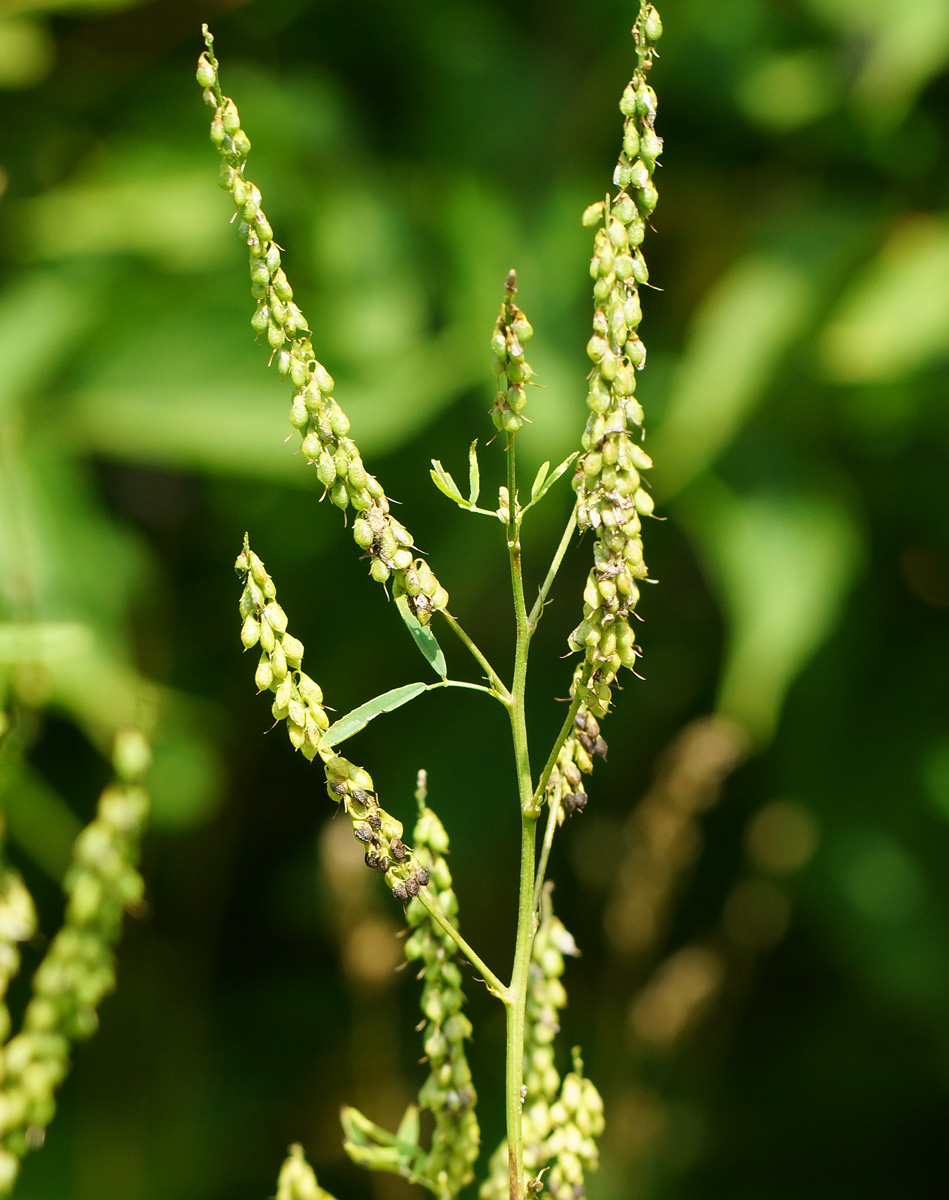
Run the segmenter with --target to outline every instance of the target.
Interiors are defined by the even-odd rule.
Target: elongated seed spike
[[[21,964],[17,944],[32,938],[38,927],[31,897],[19,876],[9,868],[0,869],[0,1021],[4,1068],[2,1106],[4,1116],[0,1152],[0,1196],[10,1195],[25,1151],[42,1144],[43,1135],[56,1111],[55,1093],[69,1070],[71,1044],[94,1033],[98,1025],[96,1009],[115,984],[114,947],[120,936],[124,912],[141,904],[144,886],[137,867],[142,832],[150,804],[141,782],[150,758],[150,749],[139,729],[127,728],[118,735],[112,752],[116,778],[101,795],[94,818],[77,837],[64,883],[67,899],[63,924],[49,945],[32,980],[32,992],[18,1033],[7,1041],[11,1017],[4,1001],[8,985]]]
[[[639,654],[628,616],[639,598],[638,582],[648,577],[642,549],[641,516],[652,514],[652,499],[643,486],[642,473],[652,464],[641,447],[643,411],[635,397],[636,371],[644,365],[646,351],[637,333],[642,314],[638,289],[649,277],[639,246],[658,197],[652,178],[662,141],[655,133],[656,97],[647,80],[662,26],[654,6],[643,3],[633,33],[637,64],[619,105],[625,118],[623,146],[612,180],[618,192],[584,211],[583,224],[597,226],[591,269],[594,298],[593,334],[586,348],[592,364],[588,394],[589,415],[574,478],[579,528],[595,530],[594,561],[584,593],[583,619],[568,639],[571,649],[582,652],[587,666],[575,682],[590,716],[603,716],[611,703],[611,687],[621,666],[632,670]]]
[[[196,73],[207,103],[214,109],[210,135],[221,157],[221,186],[232,195],[236,222],[249,251],[251,286],[257,309],[250,321],[256,333],[265,337],[272,354],[271,361],[294,388],[289,422],[299,435],[305,460],[315,466],[317,479],[331,503],[345,513],[351,507],[372,527],[373,537],[366,545],[364,527],[360,524],[357,544],[370,560],[370,575],[382,584],[391,581],[394,596],[405,595],[414,614],[421,624],[428,624],[434,611],[447,609],[448,593],[439,583],[430,593],[414,594],[405,583],[414,562],[412,536],[408,536],[398,551],[390,553],[385,535],[396,528],[383,487],[366,469],[355,443],[348,435],[351,423],[333,397],[334,379],[315,356],[306,319],[292,299],[293,291],[282,267],[280,250],[274,240],[274,232],[264,212],[260,190],[244,175],[251,142],[241,127],[239,111],[233,101],[222,93],[211,33],[204,27],[206,51],[200,56]]]
[[[455,960],[455,943],[434,921],[420,900],[413,898],[405,913],[412,932],[405,944],[406,960],[422,962],[423,988],[420,1006],[425,1020],[423,1029],[424,1047],[430,1072],[419,1093],[419,1106],[430,1110],[434,1118],[431,1146],[419,1171],[437,1186],[436,1195],[447,1200],[455,1196],[471,1181],[480,1143],[480,1133],[475,1111],[476,1095],[464,1047],[472,1026],[463,1013],[462,975]],[[449,846],[448,835],[436,814],[426,805],[426,773],[420,771],[417,794],[419,814],[413,833],[416,861],[428,877],[428,889],[449,921],[456,925],[458,906],[446,857]]]
[[[319,756],[323,764],[329,797],[342,805],[351,820],[354,834],[369,867],[380,870],[397,899],[404,901],[416,895],[428,876],[402,841],[402,825],[379,805],[369,773],[320,743],[330,724],[320,686],[302,669],[305,650],[303,643],[288,631],[288,617],[276,598],[276,587],[262,560],[251,550],[246,533],[243,546],[234,566],[244,585],[239,608],[242,617],[241,638],[245,646],[249,643],[248,624],[262,651],[254,677],[259,691],[273,692],[271,711],[274,720],[285,723],[292,747],[310,761]]]
[[[523,347],[533,334],[533,328],[514,300],[517,288],[516,273],[512,268],[506,279],[504,296],[493,332],[491,342],[498,382],[492,413],[492,420],[496,428],[513,436],[522,426],[525,418],[521,414],[526,404],[526,386],[535,374],[526,360]]]

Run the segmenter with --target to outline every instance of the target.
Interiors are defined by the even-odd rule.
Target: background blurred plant
[[[230,641],[228,560],[250,507],[274,532],[268,558],[306,643],[341,689],[357,659],[366,689],[395,686],[415,651],[383,657],[376,599],[342,566],[327,602],[364,629],[359,648],[317,636],[306,573],[314,553],[346,561],[303,490],[271,379],[244,334],[243,276],[207,166],[201,102],[187,90],[201,20],[229,41],[233,89],[257,135],[258,178],[294,252],[293,278],[346,396],[363,452],[422,489],[431,446],[480,436],[491,393],[482,350],[504,270],[517,261],[546,416],[521,434],[528,462],[557,461],[573,448],[587,322],[586,233],[576,222],[613,150],[612,105],[627,76],[629,7],[616,0],[519,8],[477,0],[399,9],[373,2],[356,28],[342,5],[256,0],[240,5],[5,2],[0,5],[4,300],[0,314],[4,616],[92,628],[51,652],[59,689],[18,784],[3,783],[11,852],[47,913],[79,821],[76,797],[99,791],[110,718],[138,672],[158,682],[165,715],[149,782],[155,801],[150,921],[130,931],[119,994],[106,1005],[94,1052],[79,1052],[47,1150],[24,1166],[22,1197],[256,1197],[272,1191],[272,1165],[305,1124],[321,1178],[336,1193],[365,1187],[338,1157],[335,1109],[364,1073],[362,1027],[401,1028],[409,998],[369,951],[387,918],[370,894],[342,920],[315,859],[336,853],[303,771],[262,728]],[[664,586],[648,617],[648,690],[622,694],[596,802],[555,852],[559,910],[585,952],[562,1023],[583,1037],[589,1073],[604,1081],[615,1062],[598,1195],[664,1195],[933,1194],[946,1101],[949,897],[941,868],[949,809],[949,732],[943,681],[949,600],[944,385],[949,345],[949,226],[945,206],[947,17],[941,0],[872,3],[691,0],[664,14],[662,131],[669,148],[650,256],[649,371],[641,378],[662,515],[649,564]],[[478,853],[506,854],[505,814],[483,815],[496,764],[459,762],[451,735],[427,764],[434,787],[460,777],[452,864],[474,940],[508,954],[496,917],[510,899],[467,867]],[[505,586],[475,528],[459,545],[451,511],[433,512],[421,530],[485,646],[504,645],[491,598]],[[655,908],[665,940],[631,942],[618,914],[647,908],[624,864],[646,860],[666,871]],[[413,780],[420,749],[411,721],[394,719],[379,751],[387,777]],[[677,739],[713,712],[722,723],[710,746]],[[377,1071],[404,1078],[415,1049],[400,1042]],[[341,1030],[332,1063],[316,1055],[323,1023]],[[679,871],[653,849],[677,828]],[[459,729],[467,708],[446,694],[440,708]],[[28,567],[32,609],[9,591]],[[485,1144],[501,1134],[501,1113],[483,1114]],[[22,653],[17,630],[2,634],[5,662]]]

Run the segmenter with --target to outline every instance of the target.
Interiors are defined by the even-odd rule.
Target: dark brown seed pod
[[[401,883],[397,883],[392,888],[392,894],[398,901],[405,902],[408,898],[408,893],[405,886]]]

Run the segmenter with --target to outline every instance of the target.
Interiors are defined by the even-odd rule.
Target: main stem
[[[533,803],[533,787],[528,748],[525,703],[528,653],[532,631],[525,603],[521,565],[520,518],[517,502],[514,438],[507,449],[508,521],[507,534],[516,623],[515,663],[509,710],[513,737],[521,819],[521,853],[517,931],[512,976],[506,1002],[507,1022],[506,1111],[509,1160],[510,1200],[525,1200],[524,1153],[522,1122],[526,999],[533,934],[533,900],[535,869],[536,812]]]

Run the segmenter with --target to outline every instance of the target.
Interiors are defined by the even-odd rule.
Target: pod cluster
[[[565,1076],[558,1099],[550,1109],[551,1131],[546,1147],[551,1167],[544,1180],[546,1190],[554,1200],[577,1200],[585,1195],[584,1172],[596,1170],[599,1164],[596,1140],[603,1132],[604,1123],[602,1098],[593,1083],[582,1075],[582,1061],[574,1050],[574,1070]]]
[[[430,1150],[421,1163],[418,1172],[433,1183],[439,1200],[452,1200],[472,1179],[480,1144],[480,1132],[475,1110],[477,1097],[465,1051],[465,1044],[473,1029],[463,1011],[462,975],[456,961],[454,942],[438,927],[420,900],[412,900],[405,913],[412,931],[405,944],[406,960],[421,962],[424,1049],[430,1072],[419,1093],[419,1106],[428,1109],[435,1117]],[[449,846],[448,835],[436,814],[424,804],[424,778],[420,777],[420,813],[413,832],[415,860],[430,872],[429,889],[449,921],[456,925],[458,906],[446,857]]]
[[[639,598],[638,581],[648,578],[641,541],[641,516],[652,512],[653,500],[643,485],[642,473],[653,464],[641,446],[643,411],[635,396],[636,372],[645,362],[645,349],[637,333],[641,317],[639,286],[648,282],[648,272],[640,247],[658,195],[651,178],[663,143],[654,130],[657,97],[646,81],[661,28],[655,8],[644,4],[634,29],[636,68],[619,104],[625,119],[623,147],[614,175],[617,194],[586,209],[583,224],[598,226],[590,270],[594,280],[593,334],[586,349],[593,364],[588,393],[589,416],[574,479],[580,528],[595,530],[594,564],[584,591],[584,619],[569,637],[571,648],[584,652],[588,667],[584,698],[596,715],[603,715],[611,700],[610,686],[621,666],[633,668],[639,653],[628,617]]]
[[[601,735],[599,725],[593,713],[582,703],[574,719],[574,727],[565,741],[546,785],[546,796],[548,804],[558,804],[558,818],[562,824],[564,816],[583,811],[589,798],[583,787],[583,776],[592,773],[594,756],[606,757],[609,748]]]
[[[333,1200],[332,1196],[318,1184],[315,1173],[305,1158],[302,1147],[297,1143],[290,1147],[288,1155],[281,1168],[275,1200]]]
[[[554,913],[548,888],[543,896],[541,919],[534,937],[530,967],[525,1022],[524,1102],[522,1123],[524,1146],[524,1167],[531,1177],[530,1190],[535,1194],[540,1192],[553,1170],[551,1164],[565,1146],[558,1132],[564,1110],[564,1087],[555,1063],[554,1041],[560,1028],[559,1015],[568,1000],[562,980],[565,955],[576,956],[578,951],[573,937]],[[491,1158],[488,1177],[480,1189],[480,1200],[506,1200],[509,1194],[509,1170],[507,1144],[504,1140]],[[567,1168],[572,1172],[574,1164],[568,1157]]]
[[[523,346],[533,335],[533,329],[523,312],[514,301],[517,288],[516,272],[512,268],[506,279],[504,297],[492,335],[491,343],[498,383],[492,413],[492,420],[497,430],[514,435],[525,421],[521,414],[526,404],[526,386],[534,376],[533,370],[526,361]]]
[[[151,756],[139,731],[130,729],[118,735],[114,755],[116,779],[101,795],[94,820],[78,836],[64,884],[67,897],[64,923],[51,942],[32,980],[32,995],[25,1012],[21,1030],[3,1046],[0,1097],[0,1196],[12,1190],[23,1154],[42,1145],[46,1128],[55,1114],[55,1090],[68,1072],[70,1043],[89,1036],[98,1028],[96,1007],[115,986],[113,948],[119,937],[124,911],[141,903],[145,884],[136,868],[142,831],[150,802],[140,782]],[[36,932],[35,914],[27,890],[16,875],[7,871],[0,881],[0,992],[20,966],[16,944]],[[9,1014],[3,1006],[4,1038],[9,1031]]]
[[[408,847],[402,842],[403,825],[379,806],[369,773],[319,743],[330,722],[323,705],[323,691],[302,669],[304,644],[287,632],[288,619],[277,600],[275,586],[261,559],[251,550],[246,534],[243,548],[234,567],[245,579],[240,604],[242,642],[247,650],[259,644],[262,652],[254,677],[258,690],[275,692],[271,711],[276,721],[286,721],[290,742],[310,760],[319,755],[323,763],[329,797],[343,806],[352,823],[354,837],[363,848],[366,865],[381,871],[396,898],[406,903],[428,882],[428,871],[414,861]]]
[[[354,837],[364,850],[364,859],[367,866],[382,873],[395,898],[404,903],[417,896],[420,889],[429,883],[428,868],[417,862],[413,853],[402,839],[403,825],[380,806],[370,774],[343,757],[331,752],[323,754],[328,795],[335,801],[342,804],[352,823]]]
[[[235,563],[235,570],[245,578],[239,609],[242,620],[241,640],[246,650],[260,645],[261,654],[255,673],[255,681],[259,692],[273,691],[272,714],[276,722],[285,720],[291,744],[311,761],[317,755],[320,740],[330,723],[323,705],[322,689],[302,670],[303,644],[287,631],[287,615],[277,601],[275,586],[262,561],[251,549],[245,534],[244,546]]]
[[[390,515],[388,499],[379,481],[366,470],[357,447],[349,435],[350,421],[333,397],[334,379],[315,356],[306,320],[293,298],[293,292],[282,266],[281,253],[263,209],[260,190],[243,175],[252,143],[241,126],[237,106],[221,90],[211,34],[203,27],[207,50],[200,56],[196,74],[206,101],[214,110],[210,135],[222,158],[219,184],[233,196],[240,231],[250,251],[251,292],[258,305],[250,322],[259,336],[265,336],[280,375],[290,380],[294,390],[289,422],[301,435],[303,452],[333,504],[344,512],[351,507],[362,517],[354,523],[354,539],[371,559],[371,576],[383,584],[391,578],[395,595],[405,594],[416,617],[425,625],[433,612],[447,607],[448,593],[415,555],[412,536]]]

